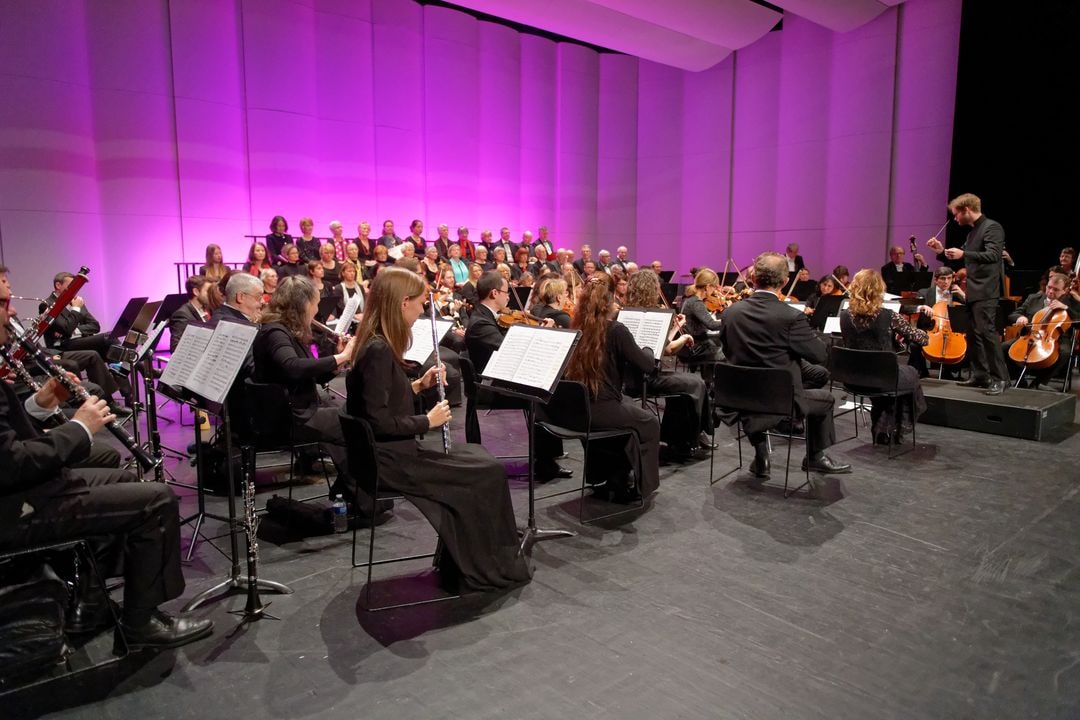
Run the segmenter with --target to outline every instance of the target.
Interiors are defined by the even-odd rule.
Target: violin
[[[1035,314],[1029,326],[1030,331],[1026,339],[1015,341],[1008,351],[1010,359],[1029,368],[1038,369],[1051,367],[1057,362],[1059,355],[1059,339],[1071,326],[1067,308],[1044,308]]]
[[[957,364],[963,360],[966,354],[967,347],[965,334],[952,331],[948,314],[949,301],[943,300],[934,304],[932,308],[933,329],[928,331],[929,341],[922,351],[926,360],[945,365]]]
[[[503,310],[498,314],[497,319],[498,324],[505,329],[517,324],[523,324],[531,326],[539,326],[543,324],[543,320],[529,313],[519,310]]]
[[[708,311],[713,314],[721,312],[729,307],[732,301],[722,293],[719,287],[713,287],[707,291],[706,295],[702,299]]]

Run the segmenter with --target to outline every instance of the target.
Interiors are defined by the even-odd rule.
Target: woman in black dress
[[[910,344],[924,346],[928,341],[927,333],[911,326],[905,319],[893,311],[882,307],[885,284],[879,272],[870,268],[858,271],[849,286],[849,307],[840,313],[841,331],[845,347],[863,350],[882,350],[895,351],[894,338],[899,334]],[[902,443],[904,430],[926,410],[926,403],[919,381],[919,374],[916,368],[904,364],[899,366],[898,391],[903,395],[915,393],[915,418],[910,417],[910,403],[903,397],[894,402],[891,398],[873,398],[871,406],[871,420],[876,444]]]
[[[386,268],[373,281],[366,311],[356,337],[356,349],[347,378],[347,412],[370,423],[374,433],[380,482],[402,494],[420,509],[439,534],[444,546],[438,564],[442,583],[479,592],[511,587],[529,580],[531,572],[525,557],[519,553],[519,542],[504,467],[483,448],[475,444],[457,444],[448,454],[419,444],[415,435],[437,429],[451,420],[448,402],[438,402],[426,415],[415,413],[414,396],[438,382],[437,368],[433,367],[417,379],[409,381],[402,356],[411,342],[411,325],[422,313],[427,296],[425,284],[417,274],[400,269]]]
[[[633,429],[630,440],[598,443],[590,447],[588,474],[594,478],[607,475],[605,486],[595,491],[618,502],[631,502],[639,499],[633,477],[638,479],[641,496],[647,497],[659,488],[659,454],[660,426],[655,416],[622,393],[625,367],[629,365],[646,374],[651,374],[656,367],[652,356],[637,345],[628,329],[613,318],[615,311],[610,277],[604,273],[598,273],[586,283],[575,310],[572,327],[581,331],[581,336],[568,365],[565,378],[583,383],[590,394],[592,427],[598,429]]]
[[[566,281],[559,278],[552,278],[543,280],[538,293],[536,301],[530,309],[531,314],[542,319],[551,318],[557,327],[564,328],[571,328],[571,317],[564,309],[568,300],[568,290]]]

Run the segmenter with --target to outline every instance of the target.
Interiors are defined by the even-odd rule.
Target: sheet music
[[[191,391],[214,403],[223,403],[244,361],[257,332],[257,326],[244,323],[232,322],[223,320],[219,322],[198,364],[185,385]]]
[[[176,349],[172,354],[168,363],[160,379],[161,382],[175,388],[185,387],[194,369],[202,357],[209,342],[214,333],[212,329],[201,325],[189,324],[186,328]]]
[[[888,310],[892,310],[895,314],[900,312],[901,302],[897,301],[894,302],[890,301],[883,303],[883,308]]]
[[[361,299],[361,291],[358,290],[353,296],[349,298],[340,317],[335,322],[334,331],[339,335],[345,335],[350,327],[355,315],[358,310]]]
[[[633,336],[636,344],[644,349],[652,350],[654,359],[662,357],[667,341],[668,334],[673,316],[673,312],[635,309],[623,309],[618,316],[618,320],[628,328]]]
[[[826,321],[824,329],[824,334],[841,334],[840,320],[839,316],[830,316]]]
[[[806,306],[805,302],[791,302],[787,305],[794,310],[800,313],[804,313]]]
[[[553,387],[577,337],[577,333],[515,325],[510,328],[497,353],[492,355],[483,372],[483,376],[536,388],[550,392]]]
[[[430,317],[421,316],[414,323],[412,327],[412,343],[403,355],[403,359],[421,364],[425,363],[434,351]],[[448,320],[436,319],[436,331],[440,342],[454,325],[453,321]]]

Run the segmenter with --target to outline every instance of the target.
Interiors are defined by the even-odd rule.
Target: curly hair
[[[883,278],[877,270],[869,269],[861,269],[855,275],[848,287],[849,295],[849,301],[848,310],[853,317],[875,317],[882,307],[885,288]]]
[[[288,277],[282,281],[272,295],[268,307],[262,312],[261,323],[277,322],[283,325],[305,344],[312,341],[312,331],[307,316],[307,305],[320,296],[311,278],[296,275]]]
[[[651,308],[661,306],[659,278],[651,269],[642,269],[630,277],[627,295],[627,307],[634,307]]]
[[[594,399],[597,395],[604,375],[603,368],[605,362],[608,328],[611,318],[614,301],[610,277],[605,274],[597,274],[586,283],[577,304],[571,327],[581,331],[581,337],[569,363],[566,373],[568,379],[580,381],[585,385]]]

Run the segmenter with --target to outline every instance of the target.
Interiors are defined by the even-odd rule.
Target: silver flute
[[[434,350],[436,373],[436,383],[438,390],[438,397],[440,403],[445,401],[445,389],[442,380],[442,366],[439,349],[439,340],[436,319],[436,310],[435,306],[434,293],[429,293],[429,313]],[[441,426],[444,453],[449,454],[451,446],[450,432],[449,423],[445,423]]]
[[[85,403],[90,397],[86,388],[72,380],[63,369],[56,365],[48,355],[37,345],[31,341],[8,321],[6,328],[10,336],[15,338],[26,354],[39,368],[56,381],[79,403]],[[106,424],[105,428],[129,451],[145,471],[155,470],[162,462],[161,458],[152,456],[133,439],[121,425],[114,420]]]

